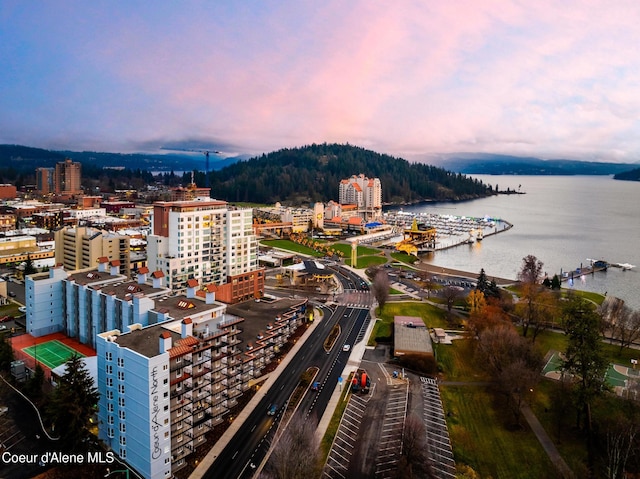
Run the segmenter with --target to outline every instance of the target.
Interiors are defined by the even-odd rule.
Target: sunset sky
[[[640,160],[640,1],[434,1],[300,1],[67,1],[31,2],[4,0],[0,9],[0,142],[56,149],[134,152],[176,147],[253,154],[318,142],[348,143],[413,160],[433,153],[482,152],[606,161],[634,162]]]

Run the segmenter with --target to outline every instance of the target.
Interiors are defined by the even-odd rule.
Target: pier
[[[400,238],[396,241],[398,249],[411,254],[420,254],[435,251],[440,251],[466,244],[472,244],[490,236],[509,230],[514,225],[501,219],[486,217],[480,218],[463,216],[447,215],[428,213],[413,213],[398,211],[384,213],[383,218],[387,224],[392,225]]]

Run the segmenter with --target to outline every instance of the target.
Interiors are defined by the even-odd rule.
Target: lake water
[[[563,271],[571,271],[589,263],[588,259],[603,259],[611,263],[628,263],[636,265],[635,269],[624,271],[618,268],[610,268],[605,272],[575,278],[574,288],[610,294],[622,298],[634,309],[640,309],[640,183],[614,180],[610,177],[594,176],[504,176],[472,175],[486,183],[504,189],[520,190],[526,194],[502,195],[460,203],[431,203],[403,207],[404,211],[423,212],[480,217],[486,216],[500,218],[514,224],[512,229],[486,238],[481,242],[462,246],[424,256],[422,260],[436,265],[478,273],[482,267],[489,277],[516,278],[523,258],[531,253],[544,263],[543,269],[550,277]]]

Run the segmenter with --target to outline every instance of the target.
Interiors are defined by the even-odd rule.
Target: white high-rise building
[[[258,243],[252,227],[252,210],[248,208],[233,208],[223,201],[202,198],[194,200],[154,203],[153,234],[147,237],[148,266],[151,271],[162,270],[167,278],[167,287],[177,291],[186,290],[188,280],[196,279],[202,284],[212,284],[216,286],[216,297],[220,300],[229,303],[262,296],[264,289],[264,270],[258,267]]]
[[[381,213],[382,205],[382,193],[380,180],[377,178],[368,178],[363,174],[341,180],[339,187],[339,204],[351,204],[355,205],[369,217],[376,217]]]

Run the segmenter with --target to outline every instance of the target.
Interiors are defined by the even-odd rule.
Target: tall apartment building
[[[42,195],[46,195],[54,192],[54,168],[45,168],[41,167],[36,169],[36,191]]]
[[[57,332],[61,332],[95,348],[95,340],[96,334],[115,328],[125,330],[132,324],[152,324],[168,320],[168,315],[159,313],[149,313],[155,306],[155,300],[171,292],[162,284],[162,273],[149,275],[147,271],[138,274],[137,281],[131,281],[119,272],[119,263],[102,258],[97,268],[66,272],[62,266],[51,268],[49,272],[27,276],[25,281],[26,327],[28,333],[36,337]]]
[[[205,433],[222,421],[244,390],[248,389],[253,370],[243,368],[243,354],[238,336],[243,319],[225,313],[223,304],[201,301],[197,299],[173,298],[163,303],[163,309],[170,309],[172,317],[180,319],[146,327],[134,324],[126,334],[114,329],[98,335],[97,353],[98,359],[98,388],[101,393],[99,404],[99,437],[124,460],[146,478],[170,478],[174,472],[186,465],[186,458],[205,442]]]
[[[365,213],[368,218],[380,216],[382,209],[382,192],[380,180],[377,178],[368,178],[361,173],[360,175],[341,180],[339,187],[339,204],[352,204],[357,205],[358,209]]]
[[[57,264],[62,264],[67,271],[72,271],[97,267],[100,258],[105,257],[112,261],[119,261],[119,272],[127,276],[130,276],[130,240],[129,236],[104,231],[88,227],[64,227],[54,232],[55,244],[55,260]]]
[[[54,175],[54,193],[61,195],[73,195],[82,194],[81,181],[81,163],[71,161],[73,160],[67,158],[64,162],[60,162],[56,164]]]
[[[163,271],[168,280],[168,286],[174,290],[183,291],[191,279],[199,280],[201,284],[214,284],[217,299],[229,303],[233,303],[250,298],[263,296],[264,288],[264,269],[258,267],[258,243],[252,227],[252,210],[247,208],[233,208],[223,201],[202,198],[191,201],[158,202],[154,204],[153,225],[153,234],[147,237],[148,269]]]

